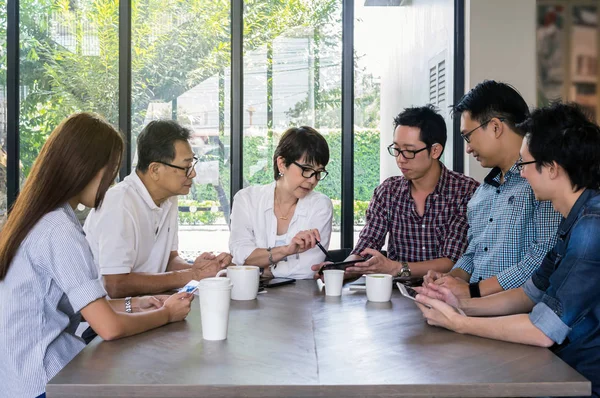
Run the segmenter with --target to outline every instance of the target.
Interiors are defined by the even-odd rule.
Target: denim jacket
[[[600,203],[600,191],[587,189],[583,192],[571,210],[567,218],[562,221],[557,231],[558,239],[556,245],[545,257],[540,267],[522,288],[535,305],[530,315],[531,322],[557,344],[551,348],[558,356],[592,382],[593,396],[600,397]]]

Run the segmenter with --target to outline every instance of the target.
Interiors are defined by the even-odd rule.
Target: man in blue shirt
[[[524,134],[515,126],[529,117],[528,105],[514,88],[504,83],[493,81],[484,81],[468,92],[454,109],[455,115],[461,117],[461,135],[466,142],[466,151],[477,159],[481,165],[492,169],[467,205],[467,217],[469,225],[467,250],[447,275],[432,271],[424,278],[425,286],[432,282],[448,287],[458,298],[480,297],[522,286],[541,263],[544,255],[554,246],[556,230],[560,221],[560,214],[553,210],[550,202],[536,200],[533,191],[525,179],[521,177],[516,165]]]
[[[544,257],[542,264],[524,286],[480,299],[457,299],[449,289],[434,284],[418,289],[417,302],[431,306],[418,305],[429,324],[444,327],[458,332],[512,342],[549,347],[562,359],[591,381],[593,396],[600,397],[600,295],[597,290],[600,283],[600,169],[600,128],[588,120],[576,105],[556,104],[534,111],[522,128],[528,133],[521,149],[522,160],[518,165],[522,176],[528,179],[538,200],[550,200],[553,206],[564,217],[558,229],[556,246]],[[454,307],[462,309],[467,316],[460,314]]]

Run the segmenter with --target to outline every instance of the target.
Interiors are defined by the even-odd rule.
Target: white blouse
[[[233,257],[233,263],[243,265],[250,254],[257,248],[275,247],[277,237],[277,219],[274,213],[274,193],[276,182],[267,185],[253,186],[240,190],[235,196],[231,216],[231,232],[229,242],[230,251]],[[333,207],[330,199],[322,193],[312,191],[305,197],[299,200],[285,236],[285,245],[289,244],[292,238],[300,231],[310,229],[318,229],[321,237],[321,243],[325,248],[329,248],[332,226]],[[298,279],[311,279],[314,273],[311,269],[312,265],[324,262],[325,255],[317,246],[307,251],[280,261],[272,271],[274,277],[288,277]]]

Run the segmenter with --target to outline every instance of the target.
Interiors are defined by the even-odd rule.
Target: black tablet
[[[324,270],[336,270],[334,269],[341,270],[345,270],[346,268],[351,266],[357,263],[359,263],[367,261],[366,259],[360,259],[358,260],[353,260],[340,262],[325,264],[319,271],[319,275],[320,273],[321,275]]]

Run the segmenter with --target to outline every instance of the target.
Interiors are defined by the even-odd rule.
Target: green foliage
[[[205,201],[198,201],[181,199],[177,202],[179,206],[186,206],[190,208],[189,211],[179,211],[178,216],[180,225],[209,225],[214,224],[217,219],[223,217],[223,211],[211,211],[216,207],[218,210],[219,204],[217,201],[203,200]]]
[[[115,125],[118,121],[118,0],[22,0],[20,4],[21,84],[24,88],[21,104],[20,130],[23,170],[26,177],[41,147],[54,127],[65,117],[76,111],[95,111]],[[149,102],[168,103],[206,79],[229,67],[230,63],[230,9],[228,0],[132,0],[132,127],[134,138],[143,125]],[[305,28],[309,30],[332,19],[331,14],[339,20],[339,0],[328,0],[308,2],[303,0],[245,1],[244,30],[244,52],[252,51],[291,29]],[[0,20],[6,20],[6,10],[0,6]],[[6,59],[3,51],[0,69],[5,69]]]
[[[354,225],[365,225],[366,215],[366,211],[368,207],[370,201],[366,201],[354,200],[354,212],[353,210],[354,217]],[[341,200],[332,200],[333,204],[333,226],[341,226]]]
[[[375,130],[355,130],[355,141],[354,164],[355,169],[354,190],[355,200],[362,201],[370,201],[373,191],[378,184],[380,166],[379,155],[380,151],[379,132]],[[272,150],[267,137],[244,137],[244,177],[249,185],[267,184],[273,181]],[[330,148],[330,161],[327,167],[330,175],[318,184],[316,190],[333,199],[341,199],[341,134],[339,130],[334,130],[324,134]],[[274,141],[278,142],[279,137],[275,134]]]

